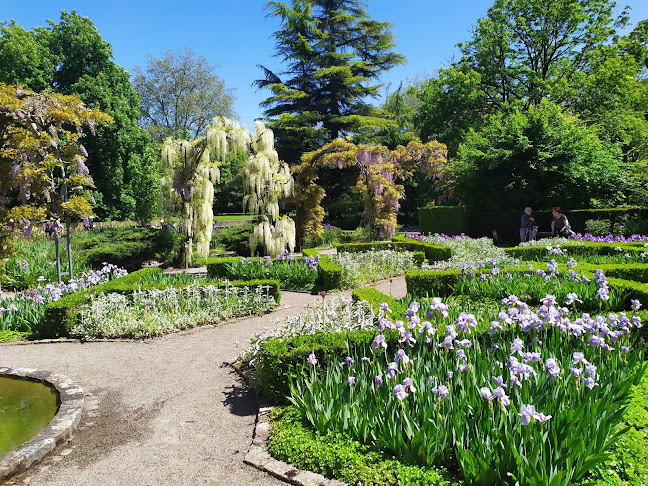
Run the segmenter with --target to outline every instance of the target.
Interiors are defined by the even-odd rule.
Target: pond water
[[[48,424],[56,414],[59,406],[59,399],[58,392],[52,387],[41,382],[20,378],[0,376],[0,458],[30,439]]]

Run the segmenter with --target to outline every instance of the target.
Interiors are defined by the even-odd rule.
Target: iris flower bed
[[[37,331],[43,323],[45,304],[58,300],[65,295],[100,284],[127,274],[126,270],[119,268],[114,265],[106,263],[98,272],[92,270],[82,273],[68,282],[58,283],[45,283],[45,277],[39,277],[36,281],[42,283],[35,288],[17,293],[14,298],[0,300],[0,331],[12,331],[30,334]]]
[[[618,246],[614,247],[615,254],[607,255],[578,255],[578,261],[582,263],[599,264],[613,264],[636,263],[648,263],[648,242],[645,245],[645,251],[634,251]],[[559,242],[555,244],[545,244],[544,246],[547,251],[547,255],[559,263],[574,263],[571,248],[562,246]],[[568,242],[569,246],[572,243]]]
[[[602,270],[597,270],[589,277],[583,274],[578,274],[574,269],[578,264],[574,261],[567,263],[567,271],[559,271],[557,262],[553,259],[544,269],[536,268],[530,263],[526,272],[501,272],[496,266],[489,270],[468,265],[462,268],[462,277],[451,289],[453,294],[470,295],[473,299],[497,298],[502,295],[516,294],[533,304],[538,304],[544,295],[550,294],[567,305],[590,311],[603,310],[618,311],[626,309],[627,296],[619,290],[610,288]],[[565,308],[560,311],[567,312]]]
[[[342,284],[342,288],[351,288],[360,286],[366,283],[388,278],[393,276],[405,274],[416,267],[413,253],[408,251],[402,252],[391,250],[370,250],[372,251],[357,253],[345,252],[331,256],[331,261],[343,267]]]
[[[276,305],[275,299],[270,295],[268,286],[259,286],[252,289],[245,287],[220,287],[196,284],[180,288],[171,287],[161,290],[146,290],[127,295],[116,293],[103,293],[93,298],[91,303],[82,311],[81,323],[71,330],[71,335],[86,339],[100,338],[142,338],[154,336],[206,323],[212,323],[238,316],[257,314],[272,310]]]
[[[336,366],[319,370],[316,355],[308,357],[310,372],[293,383],[291,400],[322,435],[334,430],[388,452],[407,463],[443,467],[462,477],[467,484],[567,485],[577,483],[608,458],[609,448],[624,430],[621,423],[632,394],[632,386],[638,383],[645,369],[643,350],[632,348],[631,331],[642,324],[637,316],[624,313],[594,316],[565,312],[554,296],[547,295],[537,311],[512,294],[501,301],[505,307],[491,326],[492,332],[476,337],[477,318],[465,312],[448,322],[448,306],[437,298],[424,310],[414,301],[399,321],[388,318],[389,307],[381,306],[387,314],[380,319],[376,338],[369,349],[351,349],[348,356]],[[640,305],[635,301],[631,307],[637,311]]]
[[[281,281],[281,287],[290,290],[313,290],[317,276],[317,264],[319,256],[314,257],[296,258],[285,249],[279,256],[274,259],[269,256],[258,258],[241,258],[239,262],[228,264],[228,277],[232,280],[238,280],[275,279]]]

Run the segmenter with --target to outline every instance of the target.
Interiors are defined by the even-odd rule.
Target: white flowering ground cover
[[[162,290],[141,290],[129,295],[114,293],[104,293],[92,298],[91,302],[82,312],[81,322],[71,330],[71,335],[86,339],[101,338],[141,338],[154,336],[206,323],[212,323],[238,316],[257,314],[272,310],[276,305],[276,300],[270,295],[268,286],[259,286],[252,289],[245,287],[222,287],[195,284],[180,288],[168,287]]]
[[[423,242],[450,247],[452,251],[452,257],[448,260],[436,262],[433,266],[434,269],[458,269],[465,265],[487,265],[503,267],[516,267],[520,261],[510,256],[501,248],[495,247],[491,239],[487,238],[479,238],[475,239],[467,237],[461,237],[449,238],[445,236],[437,235],[430,236],[421,236],[416,238]]]
[[[358,287],[366,283],[404,274],[416,267],[413,253],[409,252],[400,252],[392,250],[370,250],[372,251],[357,253],[345,252],[331,256],[331,260],[335,263],[343,267],[342,284],[343,288],[351,288]]]

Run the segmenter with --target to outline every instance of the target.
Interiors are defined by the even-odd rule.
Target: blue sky
[[[211,1],[91,0],[0,0],[0,20],[14,20],[26,29],[45,25],[47,18],[58,22],[61,10],[74,10],[92,20],[106,42],[112,45],[115,62],[129,71],[136,65],[145,66],[148,52],[157,55],[169,48],[189,47],[219,67],[217,71],[228,87],[237,88],[235,109],[241,121],[252,127],[254,119],[263,116],[258,104],[267,96],[266,92],[258,91],[250,85],[262,74],[256,65],[261,64],[273,70],[280,68],[279,60],[273,57],[274,45],[271,35],[279,26],[277,19],[267,18],[263,9],[266,0]],[[381,80],[395,89],[400,82],[425,74],[432,75],[436,69],[447,65],[457,53],[455,44],[470,39],[470,31],[477,18],[485,14],[492,2],[488,0],[368,0],[368,12],[373,19],[392,22],[396,45],[396,51],[406,56],[409,62],[386,73]],[[629,0],[618,4],[631,6],[631,24],[648,18],[648,0]]]

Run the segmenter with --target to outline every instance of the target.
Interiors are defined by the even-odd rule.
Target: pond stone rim
[[[59,392],[60,406],[56,414],[50,423],[29,440],[0,459],[0,481],[23,471],[40,462],[62,442],[70,437],[77,428],[81,419],[84,402],[84,393],[81,387],[66,376],[48,371],[26,368],[16,368],[0,367],[0,376],[26,378],[47,383]]]

